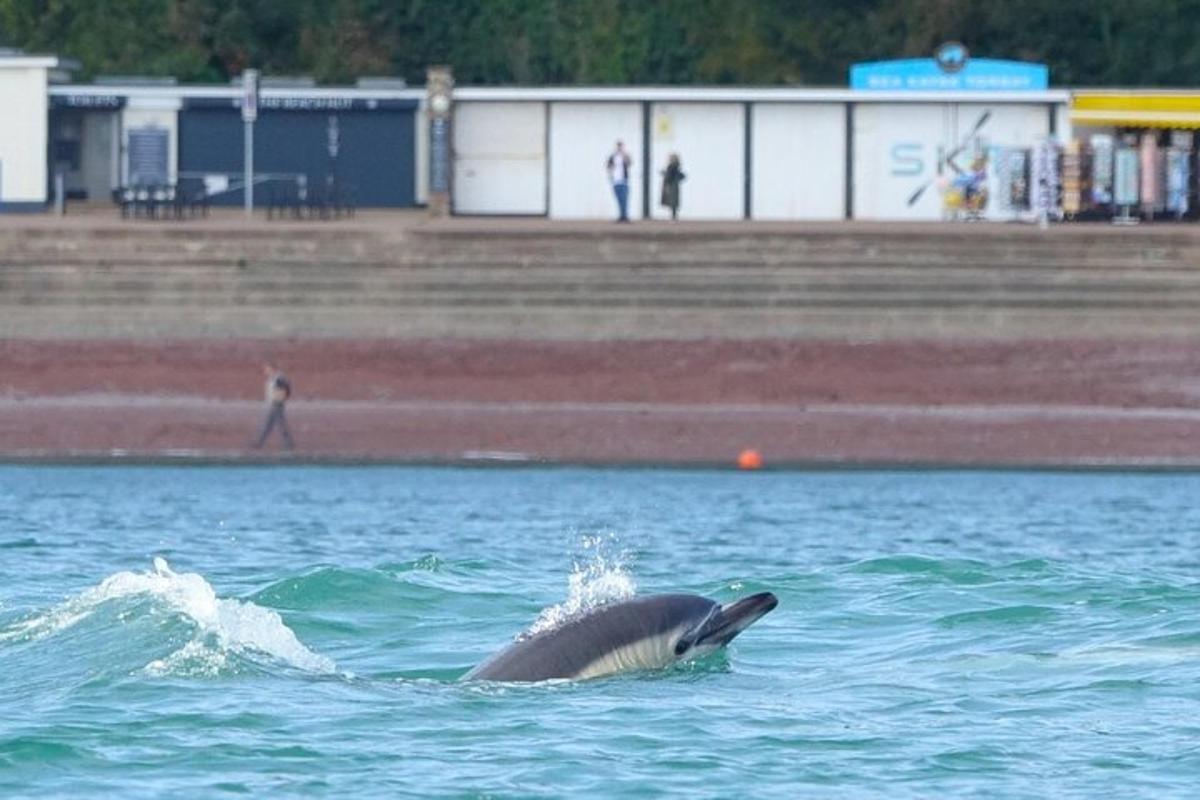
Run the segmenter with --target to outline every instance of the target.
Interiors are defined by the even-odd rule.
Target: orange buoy
[[[753,470],[760,469],[763,465],[762,455],[756,450],[752,449],[744,449],[739,454],[737,460],[738,468],[744,470]]]

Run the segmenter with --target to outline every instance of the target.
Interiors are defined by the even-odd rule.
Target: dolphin
[[[520,638],[464,675],[463,680],[530,682],[558,679],[583,680],[631,670],[659,669],[678,661],[692,659],[724,647],[742,631],[778,605],[776,595],[764,591],[723,605],[703,597],[686,594],[666,594],[641,597],[605,605],[552,629]]]

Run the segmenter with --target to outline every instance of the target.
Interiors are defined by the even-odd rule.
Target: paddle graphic
[[[987,109],[978,119],[969,132],[955,149],[945,156],[944,161],[950,162],[965,149],[990,118],[992,112]],[[936,178],[932,178],[915,190],[907,201],[907,206],[911,207],[918,201],[926,190],[935,182]]]

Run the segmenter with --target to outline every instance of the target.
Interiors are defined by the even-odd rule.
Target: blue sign
[[[1004,60],[973,58],[965,61],[956,71],[947,71],[937,59],[910,59],[853,64],[850,71],[850,87],[856,90],[889,91],[1040,91],[1049,88],[1047,65]]]
[[[93,94],[71,94],[67,95],[50,95],[50,108],[75,108],[105,110],[117,110],[124,107],[126,98],[120,95],[110,94],[99,95]]]

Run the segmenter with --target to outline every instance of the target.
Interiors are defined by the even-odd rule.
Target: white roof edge
[[[868,91],[837,88],[747,87],[665,87],[661,86],[579,87],[481,87],[461,86],[454,89],[456,101],[484,101],[701,102],[824,102],[907,103],[1067,103],[1071,96],[1070,90],[1004,92],[960,91]],[[114,95],[134,98],[239,98],[243,92],[238,85],[132,85],[56,84],[49,88],[50,95],[81,96]],[[379,89],[353,87],[266,87],[261,90],[262,97],[357,98],[424,100],[425,88]]]
[[[0,57],[0,68],[34,68],[39,67],[51,69],[57,68],[65,64],[64,60],[56,56],[32,55],[9,55]]]
[[[49,87],[49,94],[57,96],[85,96],[116,95],[131,98],[240,98],[242,94],[241,86],[207,85],[181,85],[57,84]],[[259,94],[264,97],[277,97],[393,99],[422,100],[425,96],[425,89],[377,89],[350,87],[263,87]]]
[[[758,87],[673,87],[651,86],[591,87],[483,87],[459,86],[454,89],[454,99],[460,101],[513,101],[678,102],[891,102],[901,103],[924,102],[1062,103],[1070,101],[1070,91],[1063,89],[1010,92],[972,91],[869,91],[838,88]]]

